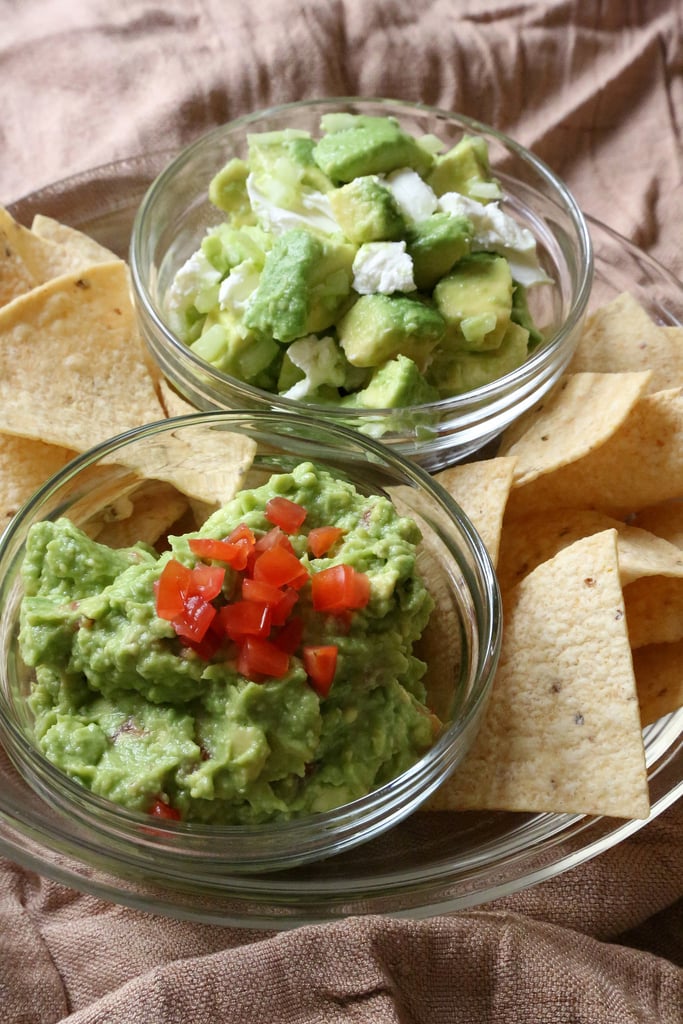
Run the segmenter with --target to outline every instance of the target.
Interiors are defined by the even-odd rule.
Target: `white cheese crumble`
[[[253,260],[247,259],[231,269],[228,275],[220,284],[218,295],[219,307],[224,310],[229,310],[238,316],[242,314],[249,298],[259,283],[260,272]]]
[[[257,186],[252,173],[246,178],[246,187],[252,209],[261,227],[275,235],[280,235],[290,229],[303,228],[327,234],[339,234],[339,227],[333,216],[328,197],[322,192],[308,188],[301,189],[298,193],[300,204],[299,209],[288,209],[277,205]]]
[[[391,192],[403,216],[408,222],[415,223],[426,219],[436,211],[438,202],[437,197],[431,188],[420,176],[417,172],[410,168],[401,168],[389,174],[384,180],[384,184]]]
[[[220,279],[220,272],[209,262],[202,249],[198,250],[190,256],[177,272],[168,291],[167,302],[169,311],[180,311],[186,309],[192,302],[197,293],[207,286],[217,284]]]
[[[345,380],[345,370],[344,359],[332,337],[325,337],[321,339],[313,334],[293,341],[288,347],[287,353],[292,363],[305,373],[305,377],[283,393],[284,397],[299,400],[304,398],[322,386],[342,387]]]
[[[352,267],[353,275],[353,289],[360,294],[391,294],[395,292],[408,292],[417,290],[413,275],[413,265],[411,257],[406,251],[406,241],[390,242],[368,242],[360,246],[354,258]]]

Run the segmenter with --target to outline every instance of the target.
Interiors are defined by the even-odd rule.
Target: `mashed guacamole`
[[[307,462],[252,489],[242,491],[194,532],[170,537],[163,553],[142,544],[116,550],[96,542],[65,518],[32,526],[22,572],[25,588],[20,620],[20,653],[35,674],[30,698],[38,747],[54,765],[95,793],[131,809],[207,823],[252,824],[326,810],[366,794],[411,765],[433,742],[439,723],[425,705],[424,665],[412,651],[427,623],[434,603],[415,568],[420,529],[382,496],[362,496],[354,487]]]

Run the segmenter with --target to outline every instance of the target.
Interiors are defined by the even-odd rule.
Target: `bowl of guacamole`
[[[219,412],[182,415],[125,434],[72,461],[19,512],[0,540],[3,657],[0,693],[0,741],[13,764],[69,827],[78,828],[95,844],[151,844],[182,873],[187,858],[244,872],[280,868],[331,855],[379,834],[415,810],[459,763],[475,735],[497,662],[501,627],[498,588],[486,548],[458,505],[423,469],[355,430],[267,412]]]
[[[256,113],[213,130],[180,153],[153,182],[140,206],[133,230],[129,261],[141,328],[151,352],[172,384],[198,409],[242,408],[305,412],[379,439],[433,471],[463,458],[486,445],[555,382],[570,359],[583,319],[592,278],[592,249],[584,217],[563,183],[533,154],[492,128],[444,111],[387,100],[334,99],[296,103]]]

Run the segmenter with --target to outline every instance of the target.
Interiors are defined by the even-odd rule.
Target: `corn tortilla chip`
[[[683,339],[679,333],[681,328],[665,329],[656,324],[631,293],[622,293],[612,301],[600,307],[589,315],[569,368],[570,373],[590,372],[607,373],[648,370],[652,372],[648,390],[654,391],[683,385]]]
[[[633,657],[642,725],[648,725],[660,718],[683,707],[683,641],[673,643],[655,644],[639,648],[633,653]]]
[[[32,440],[0,434],[0,533],[25,501],[54,473],[60,469],[73,458],[76,453],[72,450]]]
[[[0,310],[0,431],[81,451],[110,436],[146,422],[164,417],[146,362],[128,289],[128,275],[125,263],[119,260],[92,266],[86,273],[62,276],[36,288]]]
[[[159,396],[165,411],[168,418],[196,413],[198,410],[179,394],[169,383],[164,377],[159,382]]]
[[[585,457],[609,439],[628,417],[639,398],[645,391],[649,377],[648,372],[620,374],[618,380],[611,374],[584,373],[564,376],[550,393],[509,428],[502,437],[499,454],[514,456],[517,460],[514,483],[518,487]]]
[[[125,515],[102,522],[101,527],[95,535],[97,540],[113,548],[128,547],[140,542],[153,546],[187,510],[189,501],[172,486],[152,481],[143,484],[128,495],[129,506]],[[91,523],[90,535],[93,536]]]
[[[679,578],[658,576],[640,578],[624,588],[624,598],[631,645],[634,649],[654,643],[672,643],[683,639],[683,580]]]
[[[617,531],[607,530],[576,542],[536,569],[509,593],[505,609],[506,622],[499,668],[481,728],[467,757],[449,780],[441,786],[429,804],[434,809],[474,809],[599,814],[629,818],[646,818],[649,813],[649,796],[635,680],[618,575]]]
[[[552,558],[557,552],[584,537],[608,529],[617,529],[617,539],[620,580],[623,586],[643,576],[658,574],[683,577],[683,553],[667,541],[646,530],[629,525],[598,511],[579,509],[557,509],[507,521],[502,532],[498,571],[499,582],[502,590],[507,591],[542,562]]]
[[[648,530],[678,547],[683,549],[683,500],[673,500],[639,510],[632,520],[633,524],[642,528]]]
[[[41,238],[60,245],[75,254],[79,254],[84,266],[102,262],[108,262],[117,258],[115,253],[97,242],[85,233],[42,214],[35,214],[31,226],[31,232]]]
[[[556,507],[599,509],[621,518],[624,514],[683,495],[683,389],[677,388],[645,395],[638,401],[625,421],[600,447],[571,463],[520,486],[513,486],[505,516],[519,518],[531,513]]]
[[[497,564],[504,511],[511,488],[516,459],[511,457],[501,457],[487,460],[464,463],[450,467],[436,474],[435,479],[447,490],[468,516],[483,540],[494,566]]]

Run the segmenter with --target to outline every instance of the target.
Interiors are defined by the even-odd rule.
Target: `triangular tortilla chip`
[[[439,788],[429,805],[434,809],[491,809],[515,811],[600,814],[629,818],[646,818],[649,813],[648,786],[635,681],[618,572],[616,531],[609,530],[576,542],[539,567],[510,592],[505,608],[505,626],[500,663],[482,725],[469,753],[450,779]]]
[[[655,644],[639,648],[634,652],[633,657],[642,725],[648,725],[660,718],[683,707],[683,640],[676,643]]]
[[[497,564],[504,511],[511,488],[516,459],[502,457],[487,460],[464,463],[450,467],[436,474],[435,479],[448,491],[470,519],[484,542],[493,565]]]
[[[49,477],[60,469],[77,454],[72,450],[38,441],[0,434],[0,533],[22,505]]]
[[[99,243],[84,233],[43,214],[35,214],[31,226],[31,232],[41,238],[60,245],[74,254],[78,254],[84,265],[89,265],[101,262],[108,262],[117,258],[117,254]]]

